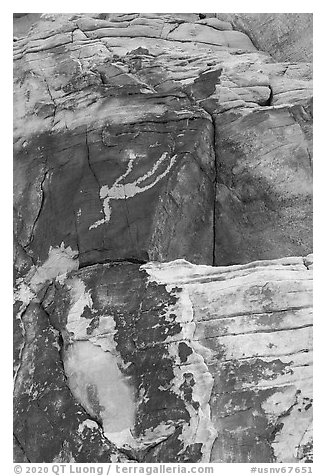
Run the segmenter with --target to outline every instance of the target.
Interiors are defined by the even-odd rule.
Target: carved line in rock
[[[168,156],[167,152],[163,154],[154,165],[151,170],[132,182],[126,183],[120,183],[130,175],[134,166],[136,159],[141,156],[136,154],[132,151],[128,151],[129,159],[127,169],[114,183],[110,188],[106,185],[102,186],[100,190],[100,197],[103,201],[103,211],[105,218],[98,220],[89,227],[89,230],[96,228],[101,225],[109,222],[111,217],[112,210],[110,202],[113,200],[126,200],[153,187],[169,173],[176,160],[176,154],[172,157],[169,164],[162,173],[157,176],[152,183],[141,187],[140,184],[153,176],[161,164],[165,161]]]

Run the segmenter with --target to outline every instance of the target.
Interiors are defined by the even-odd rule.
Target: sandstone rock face
[[[218,14],[219,18],[227,20],[232,24],[234,28],[247,34],[258,49],[269,52],[277,61],[304,62],[312,62],[313,54],[313,13],[280,13],[276,14],[270,13],[255,14],[236,13],[234,14]]]
[[[46,293],[38,294],[41,270],[17,290],[18,314],[25,339],[18,361],[15,391],[16,437],[29,461],[103,461],[126,458],[140,462],[306,462],[311,460],[311,412],[312,288],[312,261],[310,257],[254,262],[250,264],[226,267],[194,265],[182,259],[167,263],[148,263],[141,266],[131,263],[99,264],[76,270],[67,259],[67,272],[48,279]],[[68,251],[61,249],[62,259]],[[52,431],[59,426],[60,434]]]
[[[106,19],[81,15],[45,15],[28,36],[15,42],[15,204],[18,242],[37,263],[46,260],[50,246],[59,246],[62,242],[78,251],[81,264],[85,265],[114,259],[155,260],[187,259],[195,263],[226,265],[254,260],[311,253],[311,164],[312,144],[311,69],[308,64],[274,63],[269,55],[257,51],[246,35],[205,19],[196,21],[167,15],[109,15]]]
[[[300,50],[300,43],[289,34],[289,17],[261,13],[259,27],[252,22],[248,33],[234,14],[100,14],[17,14],[14,47],[14,222],[15,306],[14,329],[14,448],[17,462],[95,462],[118,461],[158,462],[305,462],[311,461],[311,337],[312,195],[312,69],[305,46],[302,57],[288,54]],[[275,30],[275,21],[283,34],[278,57],[272,44],[268,55],[261,28]]]

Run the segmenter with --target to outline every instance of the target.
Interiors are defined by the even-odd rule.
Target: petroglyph
[[[152,178],[158,169],[164,162],[168,160],[168,153],[166,152],[161,156],[149,171],[134,181],[127,183],[124,182],[126,178],[130,175],[134,166],[137,156],[133,151],[129,151],[129,160],[126,171],[117,179],[111,187],[107,185],[102,186],[100,192],[100,197],[103,201],[103,212],[106,217],[97,221],[89,227],[89,230],[96,228],[101,225],[110,221],[112,211],[111,204],[111,200],[125,200],[133,197],[138,194],[146,191],[153,187],[169,173],[176,160],[176,154],[171,158],[169,163],[164,169],[151,183],[141,186],[142,183],[151,178]]]

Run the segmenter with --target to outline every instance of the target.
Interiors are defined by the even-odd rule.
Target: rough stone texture
[[[81,266],[116,259],[145,261],[184,258],[196,263],[224,265],[262,259],[311,253],[311,156],[312,98],[311,67],[306,63],[274,63],[269,55],[256,50],[247,36],[217,23],[212,25],[213,18],[197,20],[166,15],[111,15],[44,15],[27,36],[14,42],[15,72],[15,208],[17,215],[17,240],[35,262],[44,262],[51,246],[59,246],[62,242],[78,251]]]
[[[214,14],[99,14],[16,14],[14,33],[14,263],[15,290],[14,327],[14,445],[16,462],[93,462],[118,461],[167,462],[306,462],[311,460],[311,256],[299,258],[312,252],[312,70],[310,62],[283,58],[278,63],[266,52],[259,51],[253,35],[238,31],[234,19]],[[283,46],[289,28],[285,19]],[[293,39],[293,50],[300,49]]]
[[[165,263],[148,263],[141,266],[131,263],[99,264],[57,275],[41,298],[35,294],[35,279],[30,281],[28,289],[21,287],[16,291],[23,310],[19,314],[25,338],[19,359],[15,389],[16,437],[29,461],[100,461],[118,459],[124,455],[139,462],[307,462],[311,460],[311,412],[312,288],[312,256],[305,258],[288,258],[227,267],[200,266],[181,260]]]
[[[245,111],[228,111],[218,115],[216,119],[216,127],[218,131],[217,147],[219,160],[218,167],[221,182],[216,186],[215,263],[223,265],[248,262],[254,259],[266,259],[299,254],[302,251],[309,252],[312,248],[312,215],[311,148],[310,140],[311,134],[311,106],[308,102],[300,105],[282,106],[271,111],[257,110],[251,112]],[[307,124],[309,130],[306,135],[301,124]]]
[[[232,14],[218,14],[218,18],[229,21],[236,30],[240,30],[248,35],[258,49],[269,52],[277,61],[306,62],[312,62],[313,54],[313,13],[280,13],[276,14],[270,13],[234,13]]]

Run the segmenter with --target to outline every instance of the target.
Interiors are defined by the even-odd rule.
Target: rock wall
[[[253,13],[249,14],[243,13],[234,13],[232,14],[218,14],[218,18],[228,20],[233,26],[236,29],[246,33],[254,43],[257,48],[271,54],[275,60],[281,61],[298,62],[312,62],[313,56],[313,13],[281,13],[277,14],[269,13]]]
[[[311,462],[312,384],[311,380],[312,348],[312,257],[262,261],[230,267],[196,266],[182,259],[160,264],[151,262],[141,266],[131,263],[98,264],[78,269],[69,251],[62,248],[55,252],[67,266],[56,271],[58,275],[50,279],[51,258],[19,287],[16,297],[19,308],[15,339],[20,352],[17,356],[15,392],[15,434],[29,461],[69,461],[76,462],[125,460],[144,462]]]
[[[24,33],[32,19],[18,16],[14,49],[14,206],[15,217],[14,418],[14,444],[16,461],[45,462],[94,462],[117,461],[160,462],[306,462],[311,460],[311,339],[312,193],[312,75],[310,63],[276,62],[268,53],[257,50],[247,34],[237,30],[235,23],[210,14],[41,14],[28,33]]]

